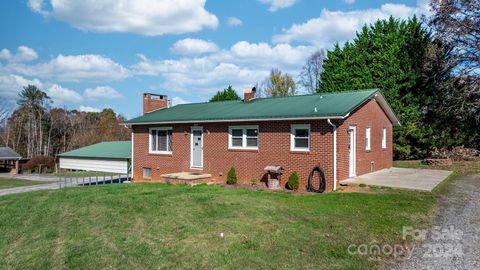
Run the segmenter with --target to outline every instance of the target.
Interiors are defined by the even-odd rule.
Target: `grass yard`
[[[415,226],[427,223],[436,198],[430,193],[391,190],[387,193],[349,193],[303,194],[279,193],[213,186],[174,186],[163,184],[143,184],[117,185],[71,188],[52,191],[41,191],[0,197],[0,265],[4,268],[31,269],[67,269],[71,268],[92,269],[118,268],[123,269],[156,268],[217,269],[318,269],[346,268],[365,269],[379,266],[379,262],[369,261],[368,257],[348,254],[347,249],[350,244],[389,243],[401,243],[402,226]]]
[[[52,183],[54,182],[48,181],[34,181],[18,179],[2,178],[0,178],[0,189],[12,188],[16,187],[27,186]]]

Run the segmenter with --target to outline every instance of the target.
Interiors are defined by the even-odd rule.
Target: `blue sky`
[[[21,0],[17,1],[0,1],[0,98],[3,104],[13,108],[22,86],[34,83],[51,96],[55,106],[88,111],[94,111],[109,107],[129,118],[137,116],[142,112],[141,93],[148,92],[168,95],[174,104],[207,101],[216,91],[221,90],[230,84],[241,94],[243,88],[262,83],[272,67],[297,77],[307,57],[316,50],[330,48],[336,41],[341,43],[354,37],[355,33],[362,25],[391,15],[402,18],[425,13],[428,9],[425,0],[383,1],[341,0],[334,1],[304,0],[207,0]]]

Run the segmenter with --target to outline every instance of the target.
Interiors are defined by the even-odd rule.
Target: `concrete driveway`
[[[399,168],[392,167],[392,168],[381,170],[341,181],[339,183],[347,185],[351,184],[356,185],[361,184],[399,188],[411,189],[423,191],[431,191],[442,181],[450,175],[452,171],[439,170],[421,169]]]

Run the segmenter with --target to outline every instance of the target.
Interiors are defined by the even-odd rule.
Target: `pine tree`
[[[417,158],[426,155],[431,145],[430,137],[432,133],[431,128],[421,122],[424,116],[422,109],[425,103],[431,100],[432,93],[423,84],[423,65],[427,47],[433,42],[429,31],[423,27],[416,17],[406,20],[401,20],[391,17],[387,20],[379,20],[372,25],[365,25],[352,42],[348,42],[342,47],[336,44],[333,50],[329,51],[323,65],[324,71],[321,76],[318,92],[331,92],[362,89],[379,88],[403,124],[395,128],[394,137],[394,151],[397,158]]]
[[[230,100],[239,100],[241,99],[231,85],[230,85],[222,91],[218,91],[210,100],[209,102],[223,101]]]

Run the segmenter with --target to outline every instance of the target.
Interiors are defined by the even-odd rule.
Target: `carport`
[[[130,141],[110,141],[108,142],[103,142],[84,147],[58,155],[59,161],[59,167],[63,172],[60,176],[64,186],[77,185],[94,185],[110,183],[120,183],[130,180],[131,158],[131,148],[132,146]]]
[[[3,164],[3,169],[4,169],[11,173],[15,174],[19,173],[19,161],[22,157],[16,152],[12,149],[8,147],[0,147],[0,160]]]

